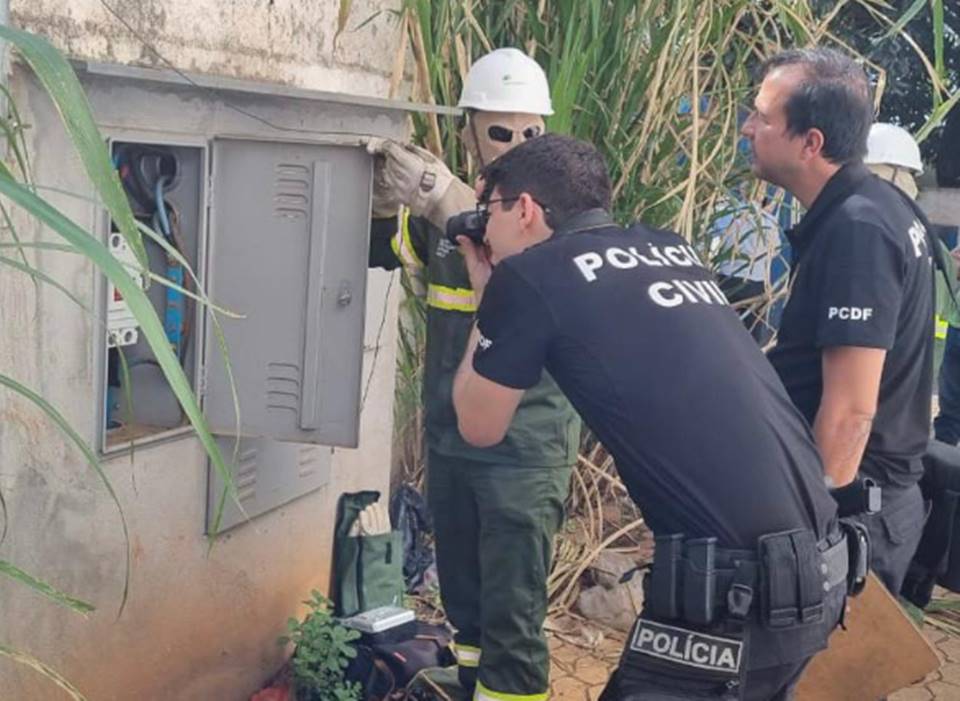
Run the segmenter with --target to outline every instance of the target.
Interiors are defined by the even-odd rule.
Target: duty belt
[[[653,570],[645,585],[651,613],[660,619],[682,621],[697,625],[707,625],[724,618],[757,618],[770,628],[784,628],[822,621],[824,595],[848,580],[850,553],[846,534],[839,530],[817,543],[812,531],[800,529],[761,536],[756,550],[717,548],[715,538],[686,539],[680,534],[657,537]]]

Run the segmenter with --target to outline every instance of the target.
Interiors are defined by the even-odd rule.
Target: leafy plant
[[[316,590],[312,590],[310,599],[303,603],[310,608],[303,621],[292,618],[288,619],[287,626],[289,635],[279,638],[280,644],[294,643],[296,647],[291,662],[294,683],[298,701],[355,701],[359,699],[361,689],[358,683],[345,681],[345,670],[357,653],[351,642],[360,637],[360,632],[338,624],[331,614],[331,602]]]

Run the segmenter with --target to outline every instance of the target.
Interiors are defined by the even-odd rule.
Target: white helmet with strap
[[[867,146],[867,153],[863,162],[868,165],[891,165],[910,169],[916,174],[923,173],[923,166],[919,146],[913,137],[905,128],[889,123],[874,123],[871,127],[868,137]]]
[[[482,111],[531,114],[547,116],[553,114],[549,88],[545,73],[538,63],[517,48],[499,48],[478,59],[471,67],[464,82],[458,107]]]

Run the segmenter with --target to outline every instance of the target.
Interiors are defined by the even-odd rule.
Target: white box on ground
[[[378,633],[414,620],[415,616],[413,610],[392,606],[382,606],[341,620],[341,624],[355,629],[364,633]]]

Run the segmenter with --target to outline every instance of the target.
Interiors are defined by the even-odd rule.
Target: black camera
[[[458,236],[466,236],[479,245],[483,243],[488,217],[485,212],[474,210],[468,210],[452,216],[446,222],[446,238],[452,243],[456,245]]]

